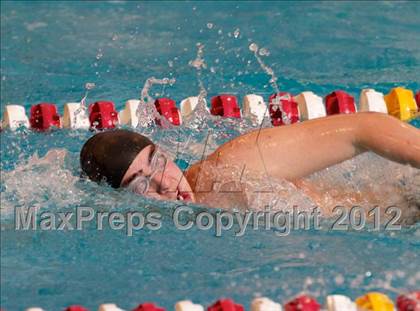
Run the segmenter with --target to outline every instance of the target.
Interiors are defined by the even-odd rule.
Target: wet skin
[[[245,197],[235,193],[221,196],[218,192],[209,201],[209,193],[213,188],[212,171],[217,167],[229,168],[233,170],[242,169],[241,174],[249,175],[262,173],[275,178],[285,179],[298,184],[301,178],[323,169],[351,158],[366,151],[372,151],[390,160],[420,168],[420,130],[393,117],[379,113],[364,112],[350,115],[338,115],[311,120],[296,124],[253,131],[238,137],[222,145],[203,161],[193,165],[184,173],[169,159],[164,171],[154,175],[149,191],[145,195],[159,199],[170,200],[182,199],[211,206],[218,197],[217,206],[231,206],[243,202]],[[149,158],[152,151],[151,145],[140,152],[131,165],[124,176],[121,185],[124,186],[136,172],[142,170],[145,175],[150,174],[149,165]]]
[[[149,187],[147,191],[144,195],[158,199],[167,200],[183,200],[195,202],[195,196],[187,180],[178,166],[166,156],[167,160],[165,168],[161,171],[152,172],[150,162],[155,146],[149,145],[138,154],[129,167],[122,180],[121,185],[123,187],[127,186],[137,174],[141,174],[145,176],[151,176]]]

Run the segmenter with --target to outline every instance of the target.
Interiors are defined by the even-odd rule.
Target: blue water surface
[[[40,134],[22,130],[17,132],[3,131],[1,135],[1,307],[7,310],[21,310],[30,306],[39,306],[47,310],[57,310],[74,303],[85,305],[93,310],[101,303],[113,302],[126,309],[133,309],[139,302],[152,301],[170,309],[177,300],[190,299],[205,306],[221,297],[230,297],[248,307],[254,297],[264,295],[281,302],[301,292],[310,293],[323,302],[327,294],[345,294],[354,298],[368,291],[379,290],[395,298],[399,293],[420,288],[419,259],[420,242],[418,224],[396,231],[329,231],[327,222],[323,230],[298,230],[285,237],[278,236],[274,230],[248,230],[243,237],[235,237],[231,230],[216,238],[214,230],[177,230],[170,219],[176,203],[146,200],[122,191],[118,191],[79,180],[78,151],[92,132],[63,130]],[[42,101],[56,103],[62,113],[64,103],[80,101],[84,94],[85,83],[92,82],[97,86],[89,94],[89,102],[109,98],[121,109],[126,99],[137,98],[145,80],[151,76],[176,78],[174,86],[154,87],[151,96],[167,96],[179,101],[185,97],[198,95],[197,71],[188,63],[196,57],[198,43],[204,44],[205,65],[200,76],[210,96],[224,92],[241,96],[251,93],[262,94],[266,99],[273,91],[269,78],[248,48],[251,43],[267,49],[270,54],[262,57],[277,75],[279,87],[294,94],[310,90],[322,96],[340,88],[358,98],[361,88],[371,87],[386,94],[394,86],[402,86],[417,91],[420,87],[420,5],[416,2],[193,2],[136,2],[122,1],[100,2],[31,2],[3,1],[1,5],[1,112],[6,104],[23,104],[28,112],[31,105]],[[163,214],[162,229],[155,231],[143,229],[128,237],[124,230],[111,230],[108,226],[99,232],[91,225],[80,231],[23,231],[14,229],[13,208],[35,206],[44,211],[74,211],[75,207],[88,206],[98,211],[157,211]],[[168,147],[172,139],[185,139],[189,131],[153,131],[153,137]],[[67,150],[66,158],[44,165],[34,160],[55,148]],[[239,134],[233,125],[219,143]],[[419,127],[419,120],[413,120],[413,124]]]

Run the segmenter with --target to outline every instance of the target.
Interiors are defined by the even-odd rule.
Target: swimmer
[[[126,188],[140,195],[166,200],[183,200],[211,206],[227,208],[247,204],[247,193],[239,187],[239,191],[230,191],[232,183],[228,182],[221,186],[228,191],[214,191],[214,181],[214,169],[230,169],[235,174],[239,172],[241,176],[263,176],[288,180],[298,186],[301,179],[315,172],[352,158],[366,151],[371,151],[387,159],[420,169],[420,130],[391,116],[373,112],[363,112],[355,114],[336,115],[284,126],[255,130],[235,138],[219,147],[205,159],[190,166],[184,174],[176,164],[170,160],[163,150],[146,137],[128,130],[116,130],[98,133],[89,139],[82,148],[80,158],[82,170],[90,179],[98,182],[104,180],[115,188]],[[235,190],[239,182],[234,182]]]

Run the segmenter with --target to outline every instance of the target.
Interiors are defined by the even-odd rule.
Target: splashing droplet
[[[89,82],[85,84],[85,89],[87,90],[91,90],[95,88],[96,86],[96,84],[91,82]]]
[[[154,77],[149,77],[146,81],[140,94],[140,103],[137,109],[136,114],[138,118],[138,127],[148,127],[155,123],[155,120],[160,120],[161,125],[166,128],[172,127],[169,121],[168,121],[158,113],[154,105],[154,99],[148,93],[155,84],[164,86],[168,85],[172,86],[176,82],[175,78],[168,79],[170,78],[157,79]]]
[[[208,29],[212,29],[214,26],[214,24],[212,23],[207,23],[207,27]]]
[[[262,56],[269,56],[270,54],[269,50],[265,48],[261,48],[259,51],[259,55]]]
[[[203,69],[201,68],[206,69],[207,67],[202,56],[203,56],[204,45],[200,43],[197,43],[196,45],[198,49],[196,58],[195,59],[190,61],[189,64],[191,66],[197,69],[198,70]]]
[[[240,31],[238,27],[237,29],[235,29],[234,33],[234,37],[237,38],[240,36]]]
[[[249,46],[249,50],[253,52],[257,52],[258,50],[258,45],[255,43],[251,43]]]
[[[103,54],[101,50],[99,50],[96,56],[96,59],[99,60],[103,57]]]

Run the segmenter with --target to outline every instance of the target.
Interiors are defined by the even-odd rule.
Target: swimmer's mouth
[[[177,194],[177,200],[184,201],[192,201],[192,199],[191,195],[187,192],[179,191],[178,189]]]

